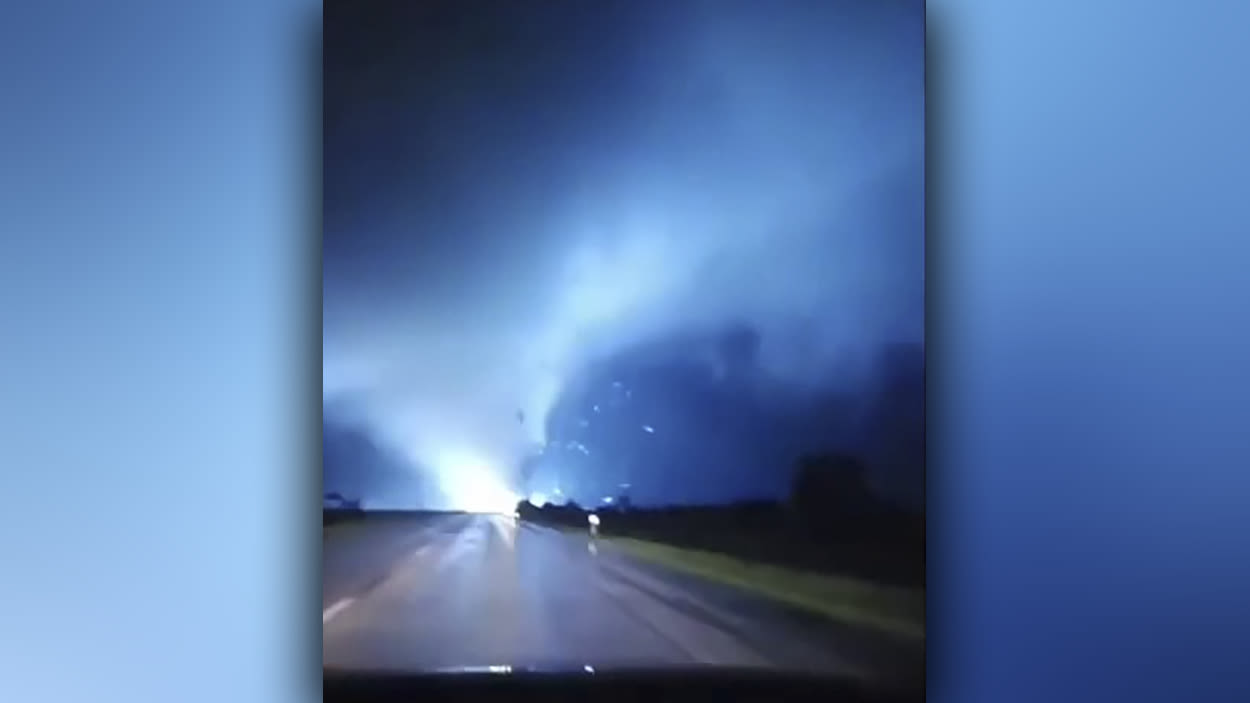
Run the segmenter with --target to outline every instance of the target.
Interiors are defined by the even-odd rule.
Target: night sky
[[[795,452],[847,446],[872,460],[882,492],[915,499],[916,467],[887,459],[890,436],[923,433],[924,191],[924,3],[889,0],[753,2],[358,2],[335,0],[324,11],[324,316],[325,488],[363,497],[367,505],[460,505],[470,496],[564,492],[586,504],[634,485],[640,502],[715,501],[783,492]],[[616,392],[630,408],[611,416],[592,399]],[[919,390],[883,391],[919,364]]]

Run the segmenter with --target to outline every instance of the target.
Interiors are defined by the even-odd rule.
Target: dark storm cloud
[[[379,437],[445,477],[464,458],[507,469],[542,435],[542,422],[517,423],[516,411],[541,420],[567,380],[590,359],[689,328],[746,320],[760,332],[762,367],[786,383],[809,386],[884,342],[921,339],[923,322],[923,5],[917,2],[452,3],[431,9],[416,3],[328,3],[326,9],[325,272],[324,382],[327,399],[347,393]]]

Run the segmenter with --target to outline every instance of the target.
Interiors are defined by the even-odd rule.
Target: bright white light
[[[590,525],[597,526],[600,524],[600,520],[599,516],[595,514],[588,515],[588,521]]]
[[[536,507],[542,507],[548,503],[548,499],[545,494],[538,492],[533,492],[529,497],[529,502]]]
[[[642,428],[645,432],[650,433],[654,433],[654,430],[655,431],[653,427],[649,425],[643,425]]]
[[[520,496],[508,488],[498,473],[493,470],[484,462],[471,454],[451,453],[440,457],[439,470],[442,480],[442,487],[452,508],[472,512],[487,512],[508,514],[514,511]]]
[[[610,496],[602,498],[603,503],[607,504],[611,504],[614,502],[614,498]]]

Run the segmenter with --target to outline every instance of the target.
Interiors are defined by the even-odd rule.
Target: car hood
[[[871,682],[856,676],[826,672],[809,672],[759,667],[732,667],[713,665],[631,665],[558,662],[536,662],[532,663],[471,665],[414,671],[324,670],[325,700],[382,700],[373,695],[380,691],[403,693],[396,700],[413,700],[419,693],[456,689],[465,692],[531,691],[534,695],[561,692],[581,699],[605,691],[630,692],[699,691],[767,694],[766,698],[789,699],[790,693],[802,693],[810,699],[813,692],[831,692],[834,699],[849,693],[855,695],[844,700],[924,700],[923,685],[903,682]],[[830,696],[822,695],[815,700],[828,700]]]
[[[544,661],[536,660],[510,663],[490,663],[412,670],[382,668],[376,669],[337,669],[328,667],[324,669],[325,674],[363,676],[410,675],[448,675],[463,674],[468,675],[578,674],[589,675],[604,674],[660,674],[676,672],[724,672],[755,673],[781,675],[830,675],[827,673],[784,670],[773,667],[742,667],[693,663],[633,662],[615,660],[610,662],[571,660]]]
[[[494,676],[509,678],[581,677],[588,678],[664,678],[674,676],[692,676],[714,678],[730,676],[766,680],[787,680],[864,681],[861,677],[848,672],[797,670],[773,667],[730,666],[694,663],[636,663],[577,661],[532,661],[534,662],[484,664],[414,670],[380,669],[345,669],[323,668],[324,676],[328,678],[465,677],[484,678]]]

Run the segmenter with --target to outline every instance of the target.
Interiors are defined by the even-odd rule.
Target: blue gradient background
[[[1244,74],[1250,6],[1236,2],[1048,3],[1030,7],[979,0],[930,2],[931,212],[932,551],[931,694],[938,701],[1250,700],[1250,476],[1250,279],[1250,104]],[[287,701],[318,696],[316,496],[319,260],[313,235],[315,102],[308,100],[307,29],[320,8],[304,2],[222,0],[202,7],[122,1],[107,6],[52,2],[8,8],[0,19],[0,465],[6,500],[0,516],[0,700]]]
[[[318,4],[232,1],[193,4],[125,1],[105,4],[54,2],[7,6],[0,18],[0,482],[5,499],[0,514],[0,701],[289,701],[318,699],[318,554],[309,543],[317,535],[319,366],[319,263],[309,188],[313,116],[310,35],[320,17]]]

